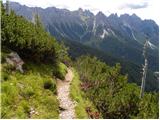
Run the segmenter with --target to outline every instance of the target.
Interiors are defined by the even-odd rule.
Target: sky
[[[160,24],[160,9],[159,11],[160,3],[159,5],[160,0],[9,0],[11,1],[18,2],[23,5],[26,5],[32,7],[43,7],[41,8],[51,7],[53,6],[59,8],[63,8],[71,10],[71,11],[76,10],[80,8],[89,10],[95,14],[100,11],[101,11],[107,16],[111,14],[112,13],[117,13],[118,15],[126,13],[130,14],[130,15],[134,13],[144,20],[145,19],[151,19],[155,21],[159,26]],[[3,0],[4,2],[6,1],[4,0]]]

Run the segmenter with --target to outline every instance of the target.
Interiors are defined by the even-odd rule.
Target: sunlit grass
[[[28,64],[26,65],[27,69],[27,71],[24,75],[18,72],[7,72],[5,67],[2,65],[2,83],[1,89],[2,87],[1,98],[2,98],[1,103],[2,114],[1,118],[29,118],[29,113],[31,108],[35,108],[33,109],[39,114],[34,114],[33,113],[32,118],[58,118],[59,116],[59,107],[58,109],[59,104],[55,94],[56,92],[56,82],[52,74],[53,68],[52,70],[52,66],[43,64],[39,65],[32,64]],[[48,89],[47,86],[45,89],[45,84],[49,85]]]
[[[74,74],[74,75],[71,86],[71,90],[70,95],[73,100],[76,101],[76,105],[75,109],[76,115],[77,118],[82,119],[86,118],[86,119],[88,118],[88,114],[87,114],[85,109],[87,108],[85,107],[90,107],[94,110],[95,108],[91,101],[90,101],[87,99],[86,98],[83,91],[80,89],[80,85],[81,81],[80,82],[79,76],[75,69],[72,69],[72,70]]]

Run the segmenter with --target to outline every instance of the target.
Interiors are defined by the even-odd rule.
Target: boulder
[[[17,70],[18,70],[22,73],[24,73],[24,71],[22,67],[22,66],[24,63],[22,59],[20,57],[16,52],[11,52],[6,58],[6,62],[11,65],[15,67],[16,69]]]

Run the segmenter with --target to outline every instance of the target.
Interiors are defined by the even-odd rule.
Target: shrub
[[[70,95],[73,100],[76,101],[75,111],[76,115],[77,118],[80,119],[86,119],[88,118],[88,114],[86,112],[86,107],[90,106],[92,109],[95,109],[95,107],[91,101],[85,97],[85,95],[83,91],[81,90],[80,86],[81,80],[80,82],[79,76],[75,69],[72,69],[72,70],[74,74],[74,75],[71,86],[70,91]]]
[[[85,56],[81,56],[83,57],[78,58],[75,65],[76,69],[80,76],[82,82],[86,83],[90,83],[92,86],[85,91],[85,93],[86,97],[90,99],[101,113],[103,117],[103,118],[107,119],[112,118],[112,119],[117,118],[147,118],[158,118],[158,97],[156,94],[150,93],[144,93],[146,94],[143,99],[139,98],[140,89],[136,84],[132,84],[127,82],[127,76],[121,75],[120,72],[120,68],[121,68],[119,64],[115,64],[117,65],[113,67],[111,67],[93,57]]]
[[[59,62],[63,56],[63,55],[67,56],[67,53],[65,47],[62,45],[58,44],[54,37],[50,36],[41,25],[36,25],[30,22],[23,17],[21,16],[16,15],[12,10],[10,14],[11,15],[6,15],[5,8],[4,10],[3,4],[1,8],[2,12],[2,22],[1,20],[2,26],[2,45],[5,46],[5,47],[15,51],[23,58],[28,60],[29,59],[33,61],[39,62],[54,63],[58,60]]]
[[[1,80],[2,82],[5,81],[9,80],[10,76],[9,77],[8,73],[4,72],[1,72]]]
[[[1,111],[1,117],[0,118],[2,119],[6,119],[13,118],[15,115],[15,111],[11,111],[12,107],[10,106],[2,106]]]
[[[53,76],[54,75],[58,78],[62,80],[66,79],[65,78],[66,73],[67,75],[67,69],[66,65],[62,63],[58,63],[55,68],[53,72]]]
[[[140,102],[139,105],[139,111],[138,115],[134,118],[138,119],[136,118],[143,119],[141,118],[146,119],[157,119],[159,115],[159,106],[157,104],[159,101],[159,94],[157,93],[147,93],[147,95],[146,93]]]
[[[56,86],[54,82],[52,82],[54,81],[50,79],[46,79],[45,81],[44,79],[44,89],[48,89],[52,91],[54,94],[56,91]]]
[[[28,118],[30,110],[30,107],[28,102],[24,100],[22,100],[17,107],[17,108],[15,112],[16,114],[15,113],[16,117],[17,118],[23,119],[21,118],[25,119],[23,118]]]
[[[8,73],[16,69],[15,68],[13,65],[6,63],[5,62],[2,66],[2,69],[4,69],[4,71]]]
[[[24,94],[26,98],[29,98],[35,94],[35,93],[32,87],[31,86],[27,86],[23,91],[24,91]]]
[[[2,98],[2,104],[7,104],[5,105],[9,104],[7,105],[13,104],[17,101],[18,97],[18,90],[14,84],[15,83],[8,82],[8,81],[4,83],[3,83],[1,87],[1,91],[3,96],[6,96]]]

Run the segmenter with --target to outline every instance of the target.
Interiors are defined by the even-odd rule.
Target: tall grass
[[[74,75],[71,86],[70,91],[70,95],[72,99],[76,102],[75,113],[76,113],[76,117],[79,119],[88,119],[88,114],[86,112],[86,107],[92,107],[90,108],[94,110],[95,108],[91,101],[85,97],[84,92],[80,89],[80,85],[81,81],[80,82],[79,76],[75,69],[72,69],[72,70],[74,74]]]
[[[55,94],[56,92],[56,82],[53,76],[53,66],[41,64],[42,65],[30,64],[32,63],[28,63],[25,67],[27,70],[25,74],[22,74],[18,72],[7,72],[5,66],[4,67],[2,63],[2,77],[4,80],[2,81],[1,92],[1,97],[2,99],[1,104],[2,114],[1,118],[29,118],[31,109],[32,108],[38,113],[32,115],[31,118],[58,118],[59,116],[59,104]],[[45,86],[46,84],[49,84],[48,90]]]

